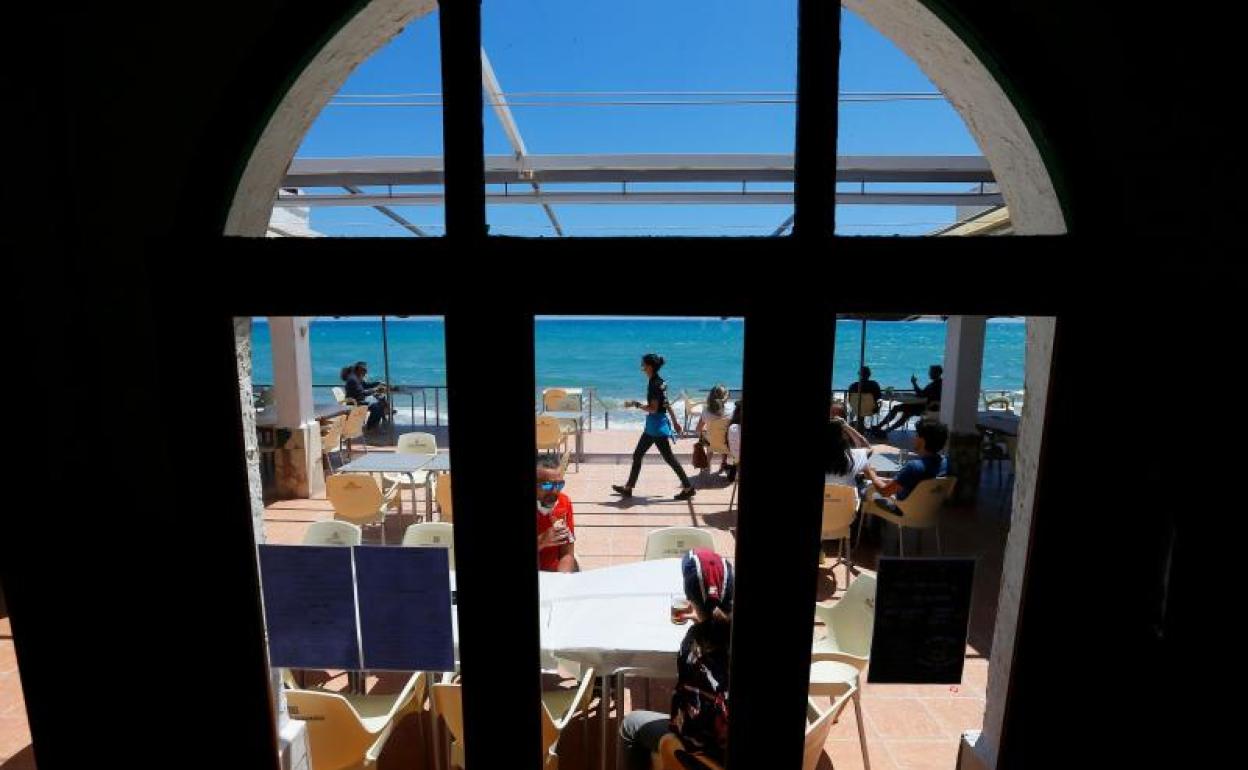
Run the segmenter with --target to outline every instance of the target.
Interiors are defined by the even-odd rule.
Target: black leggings
[[[682,467],[675,457],[669,439],[665,436],[654,436],[643,433],[638,442],[633,454],[633,461],[628,481],[626,485],[630,490],[634,487],[638,478],[644,457],[651,446],[657,446],[662,457],[675,472],[682,483],[682,489],[691,487],[689,480]]]

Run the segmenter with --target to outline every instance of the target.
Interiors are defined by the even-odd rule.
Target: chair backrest
[[[439,511],[441,521],[448,522],[453,521],[453,501],[451,489],[451,472],[438,474],[436,482],[435,496]]]
[[[849,529],[854,519],[859,503],[858,493],[855,487],[838,484],[826,484],[824,488],[824,497],[822,519],[822,539],[829,540],[845,538],[849,536]]]
[[[356,438],[363,435],[363,429],[368,416],[368,407],[363,405],[352,407],[346,418],[343,428],[343,435],[347,438]]]
[[[402,542],[402,546],[409,547],[439,547],[447,549],[450,568],[454,570],[454,551],[453,528],[452,524],[448,522],[423,522],[410,525],[405,531]]]
[[[543,407],[545,411],[567,411],[580,412],[583,408],[582,394],[568,392],[561,388],[548,388],[543,393]]]
[[[850,687],[848,691],[838,696],[826,712],[820,712],[812,700],[808,699],[808,720],[804,743],[802,770],[816,770],[823,753],[831,728],[858,687]]]
[[[830,608],[818,607],[816,611],[827,627],[827,636],[823,643],[815,646],[843,652],[862,658],[869,658],[870,654],[874,623],[876,588],[876,579],[874,575],[864,573],[855,578],[849,585],[841,599]]]
[[[398,437],[396,445],[396,452],[431,455],[436,455],[438,450],[436,436],[430,433],[421,432],[403,433]]]
[[[384,496],[376,480],[369,474],[341,473],[326,478],[326,493],[337,518],[356,523],[368,523],[378,519]]]
[[[713,537],[708,530],[691,527],[668,527],[651,531],[647,534],[644,560],[681,557],[688,550],[694,548],[703,548],[714,549]]]
[[[541,714],[544,756],[557,754],[558,742],[563,730],[574,715],[579,712],[587,710],[589,703],[592,699],[595,673],[592,667],[582,671],[577,691],[572,700],[568,703],[566,712],[562,714],[551,714],[546,704],[542,703]]]
[[[332,387],[331,392],[332,396],[337,403],[344,404],[346,400],[345,390],[341,387]]]
[[[346,420],[346,416],[339,416],[330,420],[321,434],[321,450],[323,455],[338,451],[343,433]]]
[[[376,738],[364,726],[357,712],[343,696],[333,692],[310,690],[287,690],[285,693],[289,714],[292,719],[304,721],[307,728],[311,765],[319,770],[343,770],[360,766],[366,752]]]
[[[956,477],[948,476],[921,480],[904,500],[896,500],[897,505],[903,512],[909,526],[922,526],[935,519],[944,503],[950,498],[957,481]]]
[[[450,683],[444,684],[435,684],[430,688],[434,711],[445,725],[451,739],[462,748],[464,739],[462,699],[462,690],[460,684]],[[441,747],[435,749],[440,751]]]
[[[302,543],[306,545],[339,546],[349,546],[360,545],[362,541],[362,532],[359,526],[345,521],[320,521],[312,523],[305,533]]]
[[[536,417],[535,426],[536,444],[538,449],[552,449],[556,447],[565,439],[558,419],[548,416],[540,415]]]
[[[865,392],[860,393],[856,392],[847,394],[847,403],[855,415],[869,415],[874,414],[876,407],[875,397],[873,393]]]
[[[731,416],[720,416],[706,419],[705,428],[710,451],[719,454],[732,454],[727,439],[728,428],[731,423]]]

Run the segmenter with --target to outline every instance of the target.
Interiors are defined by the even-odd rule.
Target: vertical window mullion
[[[445,220],[447,237],[474,240],[484,238],[486,230],[484,183],[483,106],[481,82],[481,17],[480,0],[443,0],[439,4],[439,14],[443,110]]]
[[[812,240],[812,245],[823,239],[831,239],[835,228],[835,207],[840,39],[840,3],[835,0],[798,0],[798,72],[796,118],[793,236]]]

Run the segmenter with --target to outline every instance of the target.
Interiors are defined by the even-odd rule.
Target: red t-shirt
[[[543,514],[541,510],[537,510],[537,531],[539,536],[552,527],[555,519],[560,518],[565,520],[567,528],[574,534],[574,525],[573,510],[570,498],[561,492],[553,509],[549,515]],[[561,546],[551,546],[539,550],[539,566],[542,571],[557,571],[560,557]]]

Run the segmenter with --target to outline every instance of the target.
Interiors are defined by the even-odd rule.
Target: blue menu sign
[[[355,546],[354,551],[359,603],[359,616],[364,668],[371,670],[428,671],[449,671],[454,669],[454,649],[448,552],[445,548],[427,547],[398,548],[379,546]]]
[[[361,669],[356,621],[355,593],[353,589],[351,549],[337,546],[303,546],[259,545],[259,552],[265,619],[269,638],[270,664],[276,667],[357,670]]]
[[[974,570],[974,558],[906,558],[882,557],[878,570],[870,664],[868,674],[868,683],[919,684],[956,684],[961,681],[966,647]]]

